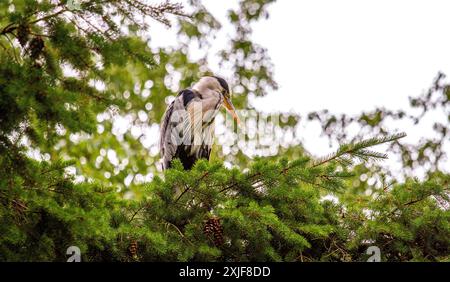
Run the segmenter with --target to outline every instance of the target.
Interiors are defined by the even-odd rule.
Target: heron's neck
[[[215,101],[219,101],[221,97],[221,95],[219,92],[209,89],[211,88],[204,87],[200,84],[201,85],[197,84],[192,87],[192,89],[195,91],[200,95],[202,100],[208,100]]]
[[[193,85],[193,90],[197,92],[201,97],[202,110],[204,114],[205,113],[209,111],[213,116],[210,117],[210,118],[217,114],[217,110],[219,109],[223,101],[222,95],[218,92],[205,87],[198,87],[197,85]]]

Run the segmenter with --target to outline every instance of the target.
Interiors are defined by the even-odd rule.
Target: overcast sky
[[[407,96],[419,94],[428,88],[439,70],[450,75],[450,36],[448,36],[450,1],[442,0],[398,0],[394,1],[382,0],[373,1],[343,0],[338,1],[328,0],[294,1],[280,0],[269,6],[270,18],[254,25],[253,40],[267,48],[275,66],[275,76],[281,87],[276,95],[271,95],[256,104],[261,108],[267,110],[289,110],[293,108],[302,112],[327,108],[334,112],[358,113],[363,109],[370,109],[377,105],[397,108],[408,105]],[[205,5],[222,20],[231,1],[204,0]]]
[[[286,111],[293,110],[304,114],[314,110],[328,109],[333,112],[355,114],[382,106],[392,109],[403,109],[408,106],[408,96],[416,96],[426,91],[439,71],[450,75],[450,36],[448,36],[450,0],[398,0],[394,1],[382,0],[372,1],[350,0],[326,0],[294,1],[280,0],[269,6],[270,18],[254,24],[252,40],[267,48],[275,67],[275,78],[280,86],[279,90],[254,102],[257,108],[266,111]],[[228,70],[219,69],[215,62],[214,51],[222,48],[233,31],[227,23],[226,16],[227,10],[237,5],[237,1],[202,0],[204,4],[224,25],[212,47],[210,61],[212,69],[226,77]],[[329,150],[328,143],[324,138],[319,140],[320,129],[317,127],[305,129],[305,145],[311,152],[321,152],[325,149]],[[420,128],[398,126],[392,130],[401,129],[408,133],[408,142],[417,142],[421,136],[433,133]],[[160,44],[177,44],[167,31],[152,37]],[[438,119],[447,117],[437,115],[429,117],[421,127]]]
[[[270,18],[253,24],[253,41],[267,48],[275,68],[275,77],[280,86],[279,90],[256,103],[259,108],[268,111],[288,111],[292,109],[302,113],[326,108],[334,112],[358,113],[362,110],[369,110],[377,106],[385,106],[391,108],[401,108],[408,105],[408,96],[417,96],[428,88],[439,71],[450,74],[450,36],[448,36],[450,1],[446,0],[380,0],[374,1],[342,0],[336,1],[332,0],[296,1],[279,0],[269,6]],[[229,9],[237,6],[238,1],[203,0],[204,5],[215,15],[224,26],[211,48],[209,64],[213,70],[226,77],[229,71],[218,68],[216,52],[222,48],[234,31],[227,22],[226,15]],[[164,27],[153,25],[151,33],[154,45],[176,45],[176,36]],[[196,51],[193,47],[191,59],[196,60]]]

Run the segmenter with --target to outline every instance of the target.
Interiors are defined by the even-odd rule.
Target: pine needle
[[[380,137],[375,137],[368,139],[355,143],[350,143],[341,145],[337,151],[325,157],[318,159],[312,166],[315,167],[325,164],[332,161],[336,161],[344,165],[349,165],[353,163],[353,159],[357,158],[363,161],[377,160],[382,159],[388,159],[386,154],[370,150],[367,150],[367,148],[386,143],[398,140],[406,136],[406,133],[399,133]]]

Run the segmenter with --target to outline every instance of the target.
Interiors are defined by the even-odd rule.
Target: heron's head
[[[212,91],[218,93],[223,96],[223,105],[238,123],[241,122],[237,114],[234,106],[232,103],[231,98],[232,94],[228,84],[223,78],[215,76],[205,76],[200,79],[194,86],[201,94],[203,90],[207,90]]]

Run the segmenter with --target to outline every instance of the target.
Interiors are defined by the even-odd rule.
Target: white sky
[[[450,76],[450,36],[448,36],[450,0],[398,0],[394,1],[382,0],[372,1],[350,0],[324,0],[294,1],[280,0],[269,6],[270,18],[253,24],[253,41],[267,48],[275,68],[275,79],[279,84],[279,90],[253,102],[262,111],[288,111],[293,110],[305,114],[312,111],[328,109],[332,112],[354,114],[371,110],[378,106],[394,109],[405,109],[408,105],[408,96],[417,96],[426,91],[440,70]],[[215,15],[224,26],[211,48],[209,61],[213,70],[226,77],[229,70],[219,69],[216,63],[215,51],[223,47],[234,30],[227,24],[226,15],[228,10],[236,6],[238,1],[203,0],[204,5]],[[325,138],[319,138],[320,130],[318,126],[305,129],[304,143],[307,149],[314,153],[331,151]],[[423,124],[419,127],[393,127],[408,133],[408,142],[416,142],[422,137],[433,132],[422,130]],[[175,38],[166,29],[154,28],[154,42],[163,45],[177,43]],[[438,115],[429,116],[427,123],[432,123],[435,119],[446,118]],[[193,51],[195,60],[195,46]]]
[[[256,103],[261,109],[307,112],[314,110],[328,109],[334,112],[358,113],[362,110],[369,110],[378,105],[394,108],[406,107],[408,101],[407,96],[419,94],[428,87],[439,70],[450,75],[450,37],[448,36],[450,1],[442,0],[429,0],[425,1],[403,0],[390,1],[386,0],[371,1],[345,0],[336,1],[330,0],[292,1],[280,0],[269,6],[270,18],[254,24],[253,40],[267,48],[275,66],[275,77],[280,86],[279,91]],[[230,1],[204,0],[205,5],[222,20]]]

